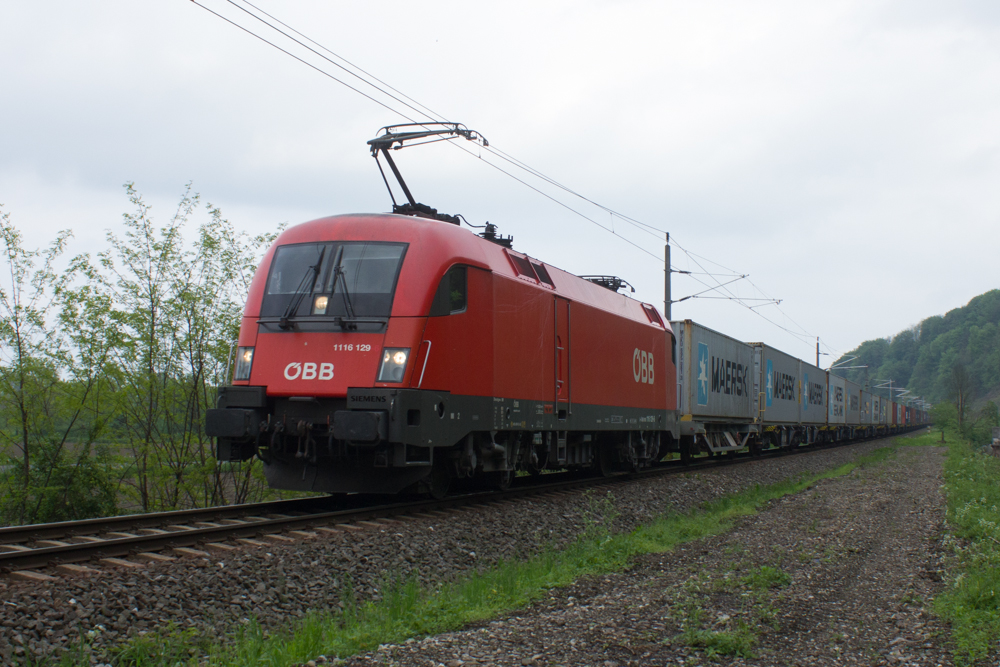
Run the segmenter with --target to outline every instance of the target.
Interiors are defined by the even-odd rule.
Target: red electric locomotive
[[[265,255],[251,286],[241,328],[233,384],[219,389],[218,407],[207,414],[206,431],[217,438],[220,460],[262,459],[269,484],[275,488],[318,491],[393,493],[411,489],[443,495],[454,479],[470,479],[503,489],[518,470],[583,467],[600,469],[637,468],[659,459],[676,434],[676,372],[672,332],[654,307],[617,293],[623,281],[608,277],[579,278],[513,250],[492,225],[480,236],[460,227],[456,219],[414,202],[383,145],[372,149],[382,150],[410,201],[393,209],[408,214],[343,215],[316,220],[285,230]]]
[[[659,457],[661,431],[672,431],[676,385],[669,329],[655,308],[541,262],[449,223],[399,215],[345,215],[313,221],[285,230],[265,256],[251,287],[241,329],[233,384],[220,389],[219,408],[209,413],[208,434],[219,437],[219,458],[242,461],[257,453],[263,460],[269,483],[276,488],[341,492],[397,492],[418,483],[439,494],[453,478],[480,477],[499,487],[507,485],[515,469],[539,470],[548,467],[642,465]]]

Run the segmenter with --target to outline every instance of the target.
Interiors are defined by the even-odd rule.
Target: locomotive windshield
[[[389,317],[395,288],[407,244],[367,242],[331,242],[288,245],[277,248],[270,270],[261,309],[262,317],[312,318]]]

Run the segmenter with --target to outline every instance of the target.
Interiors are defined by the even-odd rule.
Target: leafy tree
[[[0,295],[0,522],[37,522],[111,514],[122,504],[147,511],[255,500],[269,494],[259,463],[219,464],[204,430],[205,411],[216,403],[215,387],[227,381],[246,296],[259,258],[278,232],[252,237],[240,231],[187,186],[172,217],[161,227],[132,183],[124,186],[133,210],[124,216],[122,230],[107,232],[108,248],[94,256],[74,256],[61,272],[57,268],[71,235],[65,231],[45,250],[27,250],[9,216],[0,209]],[[194,230],[190,228],[197,215],[202,221]]]
[[[966,306],[952,310],[942,316],[932,316],[890,338],[867,341],[848,354],[859,358],[850,365],[867,365],[867,368],[834,372],[862,385],[870,378],[892,378],[896,386],[904,387],[934,403],[953,399],[953,372],[957,364],[963,365],[974,395],[981,399],[1000,395],[1000,290],[992,290],[972,299]],[[971,407],[973,394],[969,394],[966,409],[962,416],[963,425]]]
[[[58,326],[57,308],[63,280],[54,270],[54,263],[64,251],[71,233],[62,231],[45,251],[24,249],[21,233],[10,223],[9,213],[0,215],[0,238],[9,281],[0,290],[0,440],[9,451],[19,452],[21,465],[2,475],[7,490],[0,499],[0,517],[7,521],[34,522],[74,518],[90,511],[106,512],[115,507],[113,485],[91,479],[95,474],[90,448],[93,440],[78,437],[85,421],[86,406],[92,399],[93,382],[68,381],[63,372],[73,377],[72,355],[63,329]]]

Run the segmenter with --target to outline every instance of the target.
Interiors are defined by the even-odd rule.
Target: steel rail
[[[229,539],[250,538],[287,531],[450,509],[592,487],[615,485],[668,474],[718,468],[750,460],[762,460],[797,453],[807,453],[894,437],[898,433],[834,444],[814,445],[768,450],[757,456],[747,453],[696,458],[686,465],[677,460],[649,469],[606,477],[579,477],[569,473],[569,479],[548,482],[541,478],[534,482],[521,483],[505,491],[479,492],[453,496],[438,500],[426,499],[342,509],[314,511],[295,516],[262,517],[257,514],[276,514],[274,508],[307,507],[309,502],[329,501],[329,497],[311,498],[148,514],[0,529],[0,535],[28,535],[32,529],[35,535],[62,536],[124,531],[118,530],[129,520],[175,528],[169,532],[127,537],[103,538],[99,541],[43,547],[0,553],[0,571],[8,572],[106,558],[113,558],[163,550],[190,547]],[[205,516],[240,521],[221,525],[193,527],[184,525],[193,519],[207,523]],[[132,530],[140,530],[139,523],[131,523]]]

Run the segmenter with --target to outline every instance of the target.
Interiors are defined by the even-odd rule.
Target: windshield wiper
[[[347,285],[347,280],[342,267],[344,245],[341,245],[338,250],[334,264],[334,277],[331,292],[336,294],[338,279],[342,282],[342,292],[347,318],[340,318],[343,320],[356,318]]]
[[[296,315],[302,300],[308,292],[310,295],[315,289],[315,282],[320,270],[327,247],[323,246],[316,263],[308,268],[295,292],[288,306],[279,321],[279,327],[282,329],[288,329],[293,327],[292,318]]]

